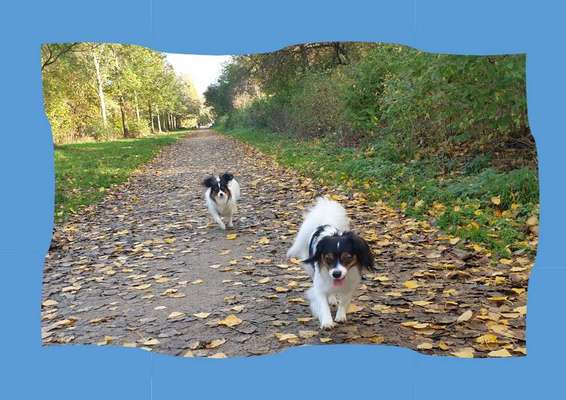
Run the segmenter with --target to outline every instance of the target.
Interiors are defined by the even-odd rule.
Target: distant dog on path
[[[231,173],[225,173],[220,176],[209,176],[201,183],[206,187],[205,198],[209,213],[216,223],[224,230],[228,227],[233,227],[233,216],[237,209],[237,202],[240,198],[240,186]],[[223,217],[226,222],[223,221]]]
[[[313,279],[313,285],[306,293],[313,315],[318,318],[322,329],[332,328],[336,322],[344,322],[347,318],[346,313],[354,293],[360,284],[362,271],[374,269],[374,261],[373,256],[366,241],[354,233],[350,231],[350,222],[343,207],[338,203],[321,196],[305,216],[294,243],[287,253],[288,258],[295,257],[303,261],[305,269]],[[331,304],[338,304],[335,320],[333,320],[330,308]]]

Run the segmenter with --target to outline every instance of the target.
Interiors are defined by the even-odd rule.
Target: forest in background
[[[327,184],[340,185],[352,191],[365,191],[375,200],[386,200],[415,217],[432,219],[442,229],[464,240],[483,245],[503,255],[516,251],[535,250],[538,231],[538,188],[536,147],[528,125],[525,86],[525,57],[521,55],[499,56],[459,56],[427,53],[399,45],[364,43],[325,42],[298,44],[271,53],[236,56],[225,66],[222,75],[205,93],[206,104],[212,108],[215,116],[215,127],[274,155],[279,161]]]
[[[151,133],[195,127],[210,122],[210,116],[207,110],[202,106],[190,77],[176,75],[172,67],[166,62],[164,54],[140,46],[116,44],[79,43],[45,44],[41,47],[41,68],[43,83],[45,110],[52,128],[53,140],[57,144],[96,140],[101,141],[119,138],[132,138]]]
[[[210,86],[205,94],[206,101],[213,109],[218,119],[218,124],[227,128],[244,127],[264,128],[276,132],[292,133],[299,137],[322,137],[334,135],[346,146],[366,138],[387,146],[388,156],[397,159],[409,159],[426,155],[445,156],[476,156],[479,152],[517,149],[526,152],[527,158],[516,162],[536,165],[534,142],[528,126],[525,90],[525,56],[461,56],[432,54],[397,45],[330,42],[301,44],[270,53],[234,57],[215,85]],[[516,165],[512,159],[507,159],[510,166]]]

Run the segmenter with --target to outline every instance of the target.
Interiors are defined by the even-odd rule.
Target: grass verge
[[[452,244],[503,257],[525,253],[535,254],[538,234],[538,180],[536,171],[526,167],[505,172],[495,170],[487,165],[480,165],[475,158],[466,165],[452,165],[447,161],[432,160],[392,161],[386,146],[375,142],[363,144],[356,148],[339,146],[331,139],[300,139],[287,135],[249,129],[226,130],[220,128],[221,132],[247,143],[272,156],[282,165],[294,168],[303,174],[313,177],[323,184],[334,185],[349,192],[365,192],[371,200],[382,200],[400,209],[406,214],[415,218],[432,220],[448,237]]]
[[[55,206],[55,222],[61,222],[84,206],[92,204],[98,201],[103,197],[106,190],[112,186],[126,181],[132,172],[142,164],[152,159],[162,147],[173,143],[178,139],[186,135],[188,131],[177,132],[135,139],[128,139],[100,142],[95,142],[59,145],[55,147],[55,171],[56,183]]]

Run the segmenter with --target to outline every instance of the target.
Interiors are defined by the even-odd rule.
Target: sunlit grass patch
[[[149,137],[101,142],[94,142],[59,145],[55,147],[55,171],[56,183],[55,206],[55,218],[57,222],[63,220],[84,206],[92,204],[100,200],[111,186],[125,182],[133,171],[142,164],[152,159],[162,147],[173,143],[178,139],[186,135],[187,131],[168,134],[161,134]]]

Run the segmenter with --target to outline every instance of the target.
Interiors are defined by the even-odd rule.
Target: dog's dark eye
[[[334,254],[330,253],[324,255],[324,260],[325,258],[326,263],[331,264],[334,262],[335,258]]]
[[[347,264],[351,263],[353,260],[353,255],[349,253],[342,253],[341,258],[342,263]]]

